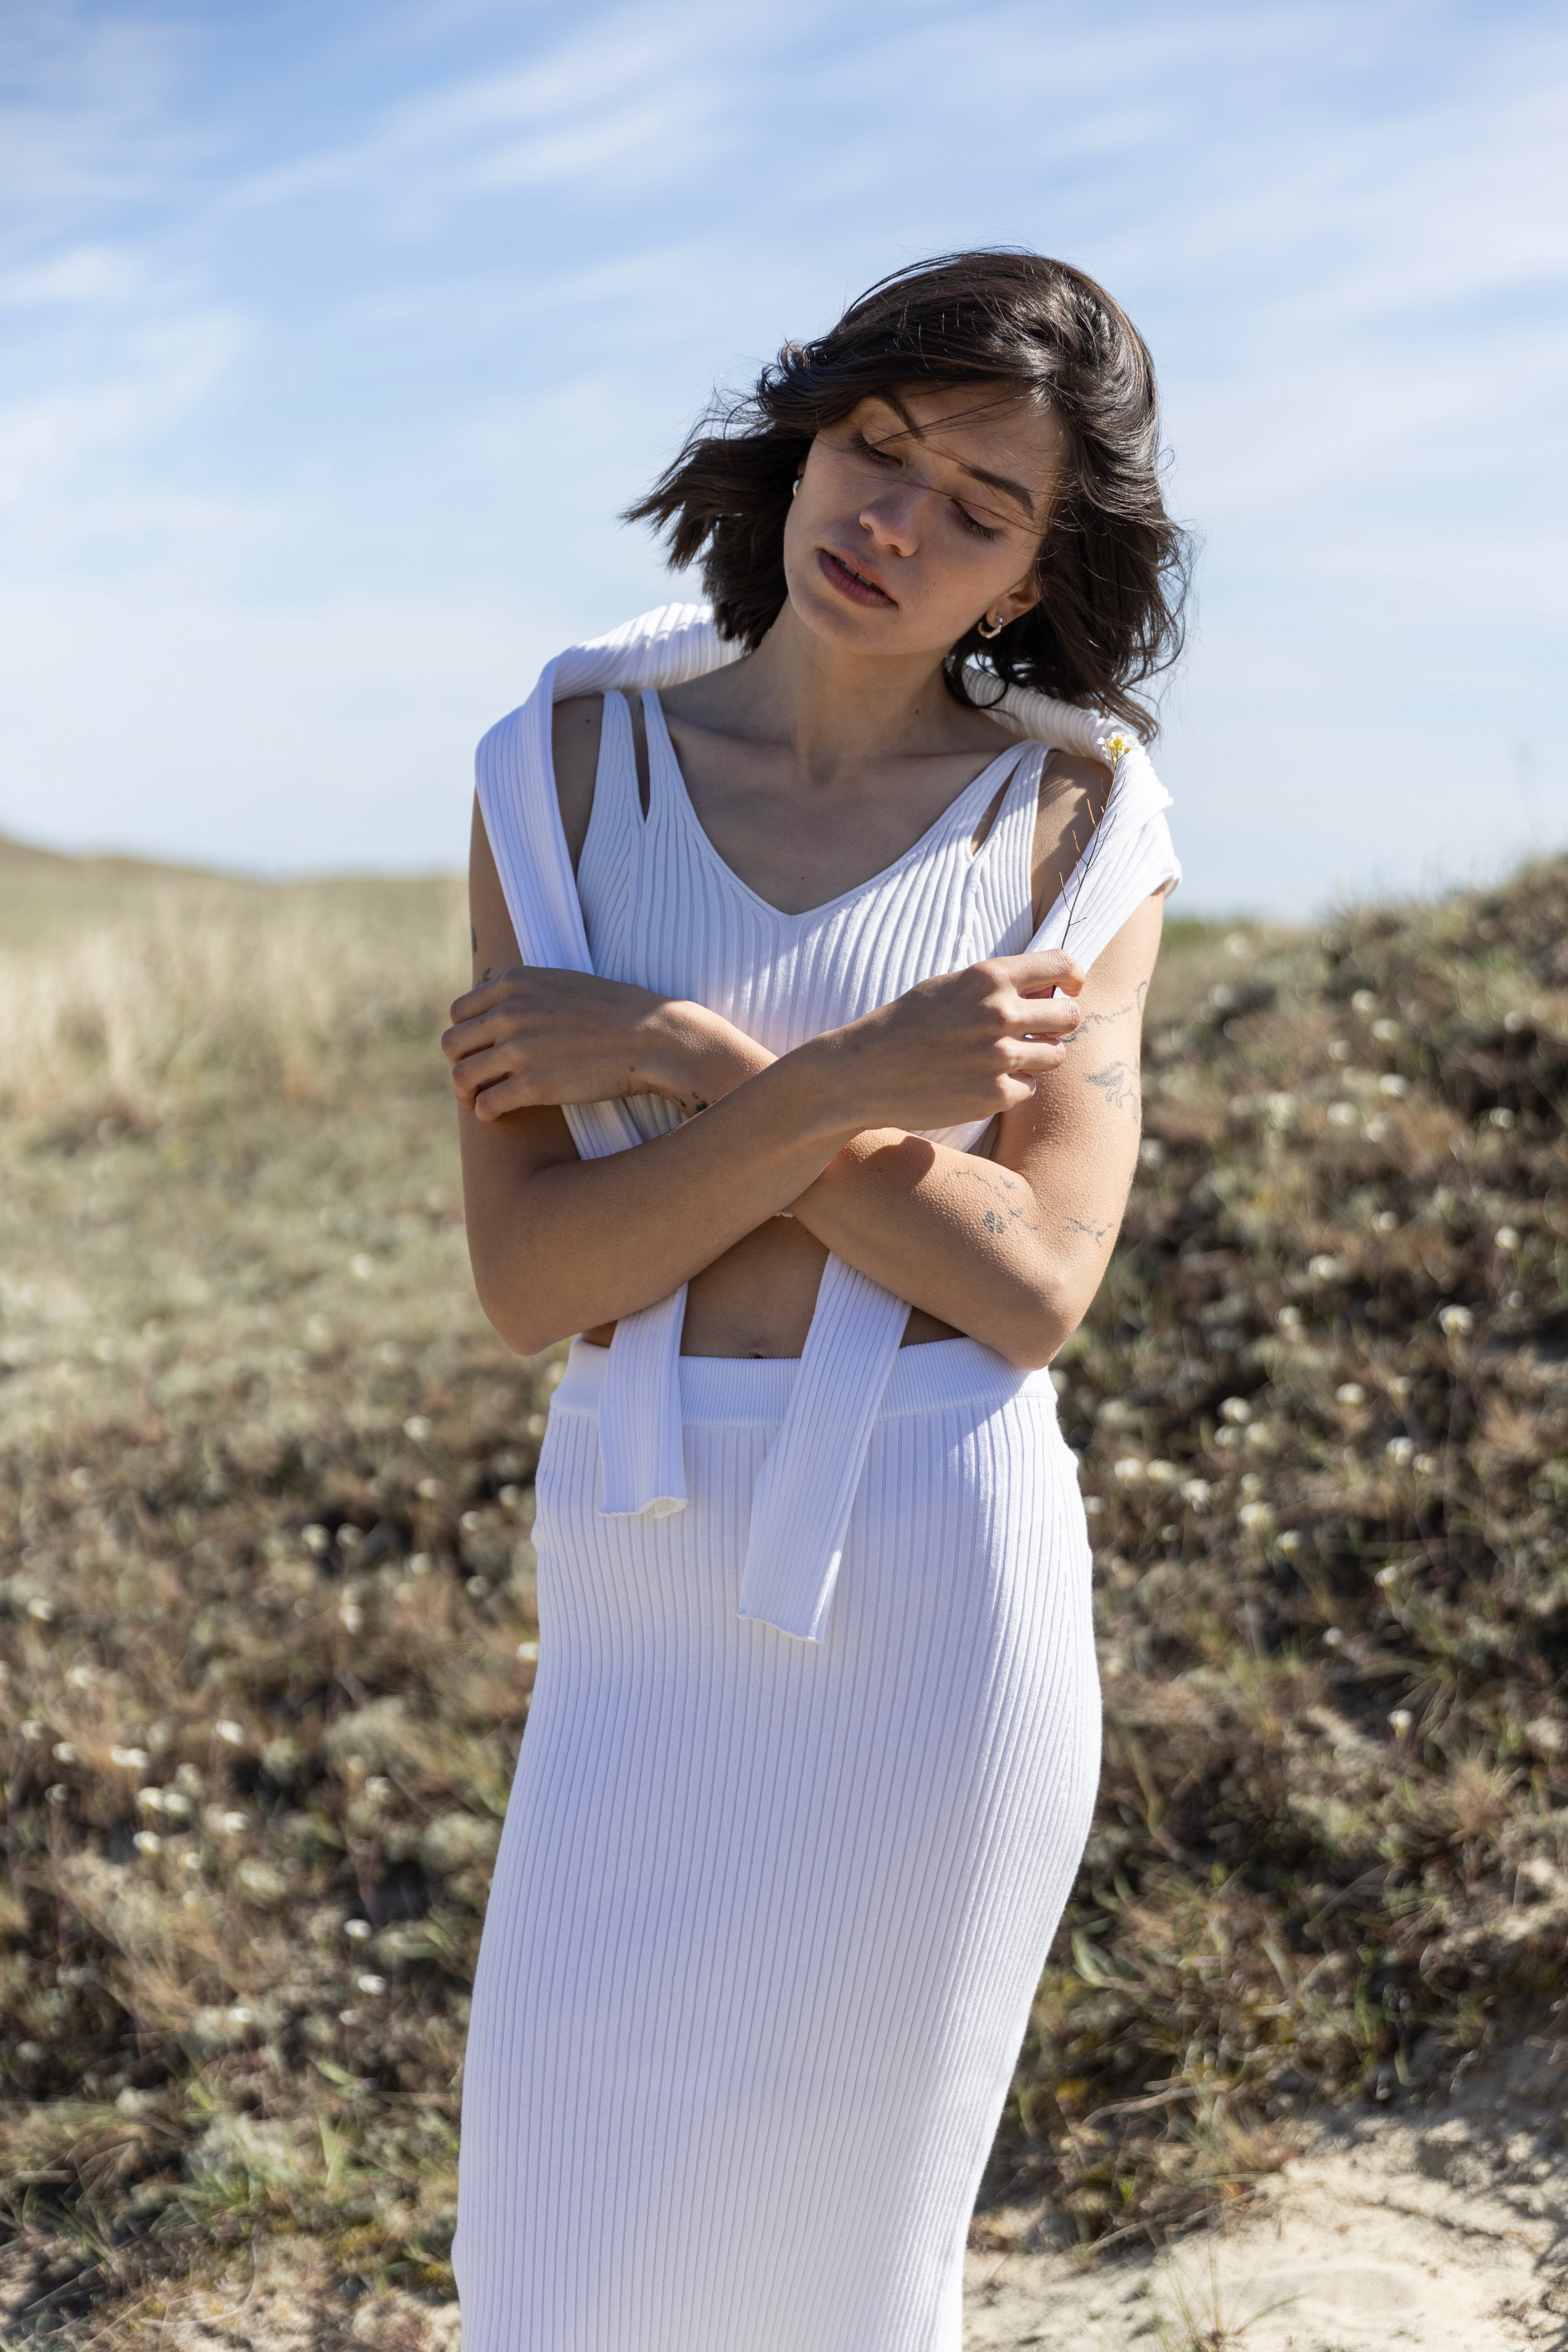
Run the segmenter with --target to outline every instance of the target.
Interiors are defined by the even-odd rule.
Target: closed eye
[[[852,438],[858,453],[863,455],[882,467],[902,470],[902,458],[880,446],[867,439],[863,433],[857,431]],[[969,532],[987,541],[994,541],[1001,536],[1000,531],[982,524],[952,493],[936,492],[946,499],[962,523]]]

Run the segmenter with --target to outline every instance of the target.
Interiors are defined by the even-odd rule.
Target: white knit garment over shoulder
[[[959,2352],[965,2230],[1037,1980],[1088,1832],[1100,1730],[1086,1529],[1048,1374],[1023,1374],[968,1339],[900,1349],[906,1304],[831,1259],[800,1360],[681,1359],[681,1295],[624,1319],[608,1351],[576,1341],[552,1406],[537,1482],[541,1663],[484,1929],[466,2063],[457,2242],[465,2352]],[[1097,835],[1036,943],[1066,943],[1087,965],[1143,898],[1176,878],[1161,790],[1142,753],[1087,714],[1015,695],[1008,713],[1022,733],[900,861],[826,907],[786,917],[745,887],[702,834],[651,693],[649,810],[640,811],[624,691],[671,683],[730,656],[704,613],[677,607],[563,657],[479,751],[480,801],[524,956],[699,999],[779,1053],[954,965],[1031,944],[1029,856],[1043,740],[1111,756],[1117,780]],[[551,699],[595,689],[607,695],[593,818],[575,883],[561,835],[548,752]],[[582,1152],[629,1148],[675,1119],[653,1100],[571,1113]],[[1002,795],[980,852],[975,826]]]

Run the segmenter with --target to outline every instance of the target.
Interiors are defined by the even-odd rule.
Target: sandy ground
[[[1422,2347],[1424,2352],[1515,2352],[1515,2347],[1568,2344],[1568,2046],[1542,2037],[1518,2043],[1503,2067],[1473,2078],[1447,2100],[1303,2130],[1300,2156],[1222,2224],[1185,2231],[1165,2249],[1085,2260],[1070,2253],[973,2253],[967,2266],[964,2352],[1362,2352],[1362,2347]],[[160,2342],[165,2352],[344,2352],[360,2343],[388,2352],[461,2352],[457,2308],[395,2297],[348,2310],[319,2300],[299,2266],[302,2250],[279,2249],[251,2280],[180,2299],[166,2316]]]

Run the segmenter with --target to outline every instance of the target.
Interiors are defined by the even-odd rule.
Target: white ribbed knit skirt
[[[608,1351],[576,1341],[552,1407],[537,1485],[541,1662],[482,1937],[465,2073],[457,2245],[464,2352],[959,2352],[965,2231],[1039,1975],[1087,1836],[1098,1770],[1100,1727],[1085,1522],[1047,1373],[1021,1374],[968,1339],[901,1349],[874,1432],[823,1643],[802,1642],[736,1613],[752,1490],[796,1376],[795,1360],[681,1359],[689,1507],[667,1518],[603,1517],[595,1409]]]

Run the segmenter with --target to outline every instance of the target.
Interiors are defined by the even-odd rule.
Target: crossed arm
[[[458,1003],[446,1040],[459,1110],[470,1253],[481,1304],[508,1344],[526,1354],[664,1297],[785,1208],[824,1246],[913,1305],[1026,1368],[1048,1362],[1086,1311],[1105,1272],[1135,1164],[1140,1125],[1139,1045],[1142,1004],[1158,946],[1163,899],[1141,907],[1084,979],[1066,957],[1007,958],[922,985],[881,1012],[777,1058],[708,1010],[584,975],[523,970],[488,844],[477,814],[470,887],[479,986]],[[644,1092],[665,1094],[689,1114],[683,1126],[634,1150],[580,1162],[559,1104]],[[994,1117],[991,1158],[955,1151],[908,1130]]]

